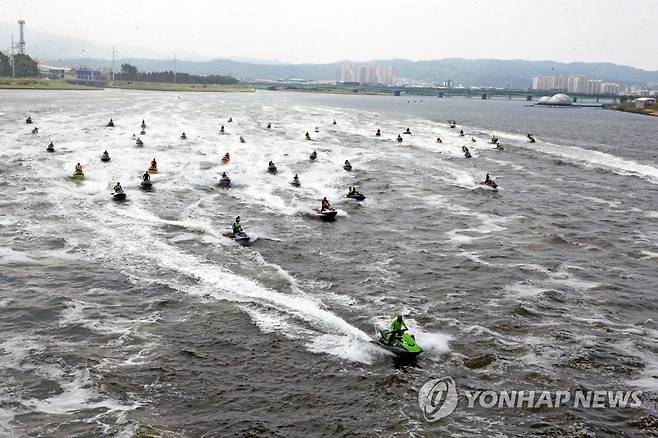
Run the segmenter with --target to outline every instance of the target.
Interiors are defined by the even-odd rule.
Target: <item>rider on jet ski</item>
[[[240,216],[237,216],[232,226],[232,230],[234,235],[238,234],[243,232],[243,230],[240,223]]]
[[[403,319],[402,315],[398,315],[396,318],[391,321],[389,328],[389,333],[388,344],[390,345],[396,341],[397,339],[401,337],[404,331],[408,330],[407,326]]]
[[[321,204],[321,209],[320,211],[328,210],[331,209],[329,202],[326,197],[324,197]]]
[[[143,180],[144,182],[149,181],[150,181],[150,175],[148,171],[145,171],[144,175],[143,173]]]

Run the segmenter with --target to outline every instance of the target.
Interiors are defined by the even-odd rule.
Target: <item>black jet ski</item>
[[[308,157],[312,160],[315,160],[317,157],[317,153],[315,151]]]
[[[461,129],[459,134],[460,136],[464,136],[464,132],[463,129]]]
[[[348,162],[346,162],[343,167],[345,171],[351,171],[352,169],[352,165]]]
[[[149,179],[147,180],[142,180],[141,185],[142,188],[147,189],[151,189],[153,185],[152,181]]]
[[[485,189],[495,191],[499,190],[498,189],[497,187],[498,187],[496,182],[492,180],[491,180],[488,182],[484,181],[480,183],[480,186]]]
[[[322,210],[317,208],[313,210],[316,216],[322,219],[328,220],[330,219],[334,219],[337,215],[337,211],[332,208]]]
[[[316,126],[314,130],[315,133],[319,133],[320,131],[318,127]]]
[[[125,192],[116,192],[112,194],[114,202],[115,201],[125,201],[127,197]]]
[[[305,134],[305,140],[311,140],[310,134],[307,131]]]
[[[109,119],[111,120],[107,123],[106,127],[115,127],[115,125],[112,119]]]
[[[34,127],[32,131],[30,132],[33,134],[37,134],[38,132],[38,127]]]
[[[275,174],[277,173],[277,169],[275,165],[274,164],[270,164],[267,169],[269,173]]]
[[[110,157],[109,154],[102,154],[101,159],[100,157],[101,161],[106,162],[110,161]]]
[[[145,124],[145,120],[142,120],[141,125],[140,124],[141,129],[145,129],[147,125]]]
[[[365,200],[366,196],[361,193],[355,191],[347,194],[347,198],[355,199],[356,200],[361,201]]]
[[[219,181],[219,187],[228,188],[231,186],[231,179],[228,177],[221,177]]]
[[[528,133],[527,136],[530,142],[531,143],[535,143],[536,141],[536,140],[532,134]]]
[[[271,123],[268,123],[267,125],[267,129],[271,129]]]
[[[246,143],[246,140],[242,137],[244,136],[241,136],[239,137],[240,143],[244,143],[242,144]]]
[[[140,135],[146,135],[146,132],[143,128],[140,132]]]
[[[185,140],[187,139],[187,137],[185,133],[186,132],[183,132],[180,137],[180,139]]]
[[[381,330],[377,341],[372,341],[381,347],[401,357],[411,358],[416,356],[423,352],[423,349],[415,342],[415,337],[406,331],[400,336],[396,338],[393,342],[389,343],[390,332],[386,330]]]
[[[238,243],[243,244],[247,244],[250,240],[250,236],[249,236],[243,231],[241,231],[237,233],[229,232],[225,232],[223,235],[232,239]]]
[[[141,147],[144,145],[143,141],[141,139],[137,139],[136,142],[136,146]]]
[[[465,158],[472,158],[472,156],[470,152],[471,151],[466,151],[464,154]]]
[[[55,149],[53,143],[51,142],[47,147],[46,151],[49,152],[55,152]]]
[[[293,179],[290,183],[292,186],[299,187],[301,186],[301,181],[300,183],[299,179]]]
[[[399,142],[402,142],[403,140],[403,139],[400,134],[399,134],[397,138],[398,143]]]
[[[25,121],[26,124],[32,124],[33,122],[30,116],[29,115]]]
[[[232,117],[230,117],[229,116],[228,123],[232,123],[233,121]]]

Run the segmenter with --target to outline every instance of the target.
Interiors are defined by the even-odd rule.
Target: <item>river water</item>
[[[658,381],[658,274],[658,124],[655,118],[598,109],[531,108],[518,101],[294,94],[290,93],[174,93],[109,90],[101,91],[0,91],[0,426],[0,436],[246,436],[627,435],[655,434]],[[418,406],[417,391],[427,380],[450,375],[461,389],[526,390],[642,390],[642,407],[619,409],[460,408],[441,421],[427,422]],[[424,351],[415,362],[401,362],[369,341],[397,313],[403,314]],[[253,243],[242,247],[223,235],[238,214]],[[325,195],[340,212],[335,222],[321,222],[311,213]],[[152,192],[140,190],[139,179],[153,157],[160,163]],[[129,196],[126,203],[115,203],[109,193],[119,180]],[[361,203],[345,198],[347,186],[357,186],[368,198]],[[500,184],[499,192],[484,190],[479,184],[487,172]],[[139,149],[131,138],[144,118],[148,126]],[[77,161],[85,167],[86,179],[78,183],[69,178]],[[216,186],[221,170],[233,178],[230,190]],[[495,132],[506,150],[497,152],[487,139]],[[40,132],[33,136],[23,119],[30,114]],[[399,144],[394,138],[408,126],[414,133]],[[277,164],[278,175],[265,172],[269,159]],[[460,148],[467,143],[474,158],[465,160]],[[104,149],[112,155],[109,164],[98,160]],[[224,152],[232,153],[229,165],[219,164]],[[352,173],[341,169],[345,158],[353,163]],[[539,141],[530,144],[524,133],[534,132]],[[303,186],[288,184],[296,172]],[[315,163],[307,158],[313,149],[319,154]],[[448,119],[457,119],[457,129],[449,129]],[[112,117],[116,128],[102,127]],[[57,152],[44,151],[51,140]]]

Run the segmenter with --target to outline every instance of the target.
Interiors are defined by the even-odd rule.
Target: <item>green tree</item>
[[[125,63],[121,65],[121,79],[126,80],[133,80],[137,77],[138,73],[138,71],[136,67],[130,64],[126,63]]]
[[[33,60],[30,56],[23,54],[16,54],[14,57],[15,73],[16,77],[34,77],[39,76],[38,66],[36,61]]]
[[[0,52],[0,76],[11,76],[11,67],[10,60],[9,56],[5,55],[4,53]]]

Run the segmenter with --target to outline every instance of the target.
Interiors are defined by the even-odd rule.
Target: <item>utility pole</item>
[[[113,44],[112,49],[112,63],[111,76],[111,80],[114,81],[115,60],[117,53],[115,49],[115,47]]]
[[[177,81],[177,62],[176,53],[174,56],[174,83],[178,82]]]
[[[14,46],[14,42],[13,35],[12,33],[11,40],[11,54],[12,74],[12,78],[15,79],[15,71]]]

